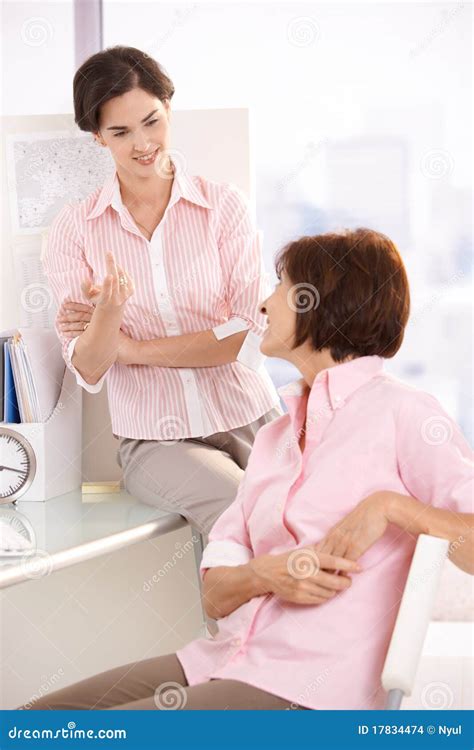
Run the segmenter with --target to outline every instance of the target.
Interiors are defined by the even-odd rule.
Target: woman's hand
[[[60,309],[60,314],[57,319],[62,333],[68,338],[72,338],[78,336],[84,331],[84,327],[90,322],[95,308],[91,306],[80,303],[72,302],[65,302]],[[137,363],[137,350],[138,342],[127,335],[121,330],[119,330],[119,347],[116,363],[128,365]]]
[[[309,546],[276,555],[269,554],[260,556],[253,559],[248,564],[266,590],[287,601],[299,604],[321,604],[350,587],[352,581],[349,575],[338,575],[327,571],[341,570],[347,573],[358,572],[361,568],[353,561],[322,552],[317,551],[314,546]]]
[[[116,264],[114,256],[112,252],[107,252],[106,259],[107,274],[104,279],[102,286],[93,285],[90,281],[85,281],[81,284],[83,292],[95,307],[100,308],[106,311],[110,310],[115,311],[123,307],[128,299],[134,292],[134,284],[132,279],[124,269]],[[124,278],[127,284],[120,284],[119,279]]]
[[[57,319],[61,332],[68,338],[72,338],[80,335],[91,321],[94,310],[93,306],[75,302],[66,302],[61,305]]]
[[[323,539],[315,545],[318,552],[339,556],[356,561],[374,544],[384,535],[389,521],[388,517],[390,502],[394,493],[387,491],[381,491],[370,495],[362,501],[346,516],[329,530]]]
[[[139,342],[133,339],[120,330],[119,333],[119,348],[116,362],[119,364],[129,365],[138,363],[137,349],[139,344]]]

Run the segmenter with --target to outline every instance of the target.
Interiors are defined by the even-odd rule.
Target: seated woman
[[[265,354],[286,359],[298,367],[303,379],[281,391],[289,411],[260,429],[236,499],[214,524],[201,563],[204,602],[208,615],[218,619],[219,630],[213,639],[199,638],[173,653],[123,665],[43,697],[32,708],[75,709],[382,709],[385,696],[379,679],[418,534],[425,533],[449,539],[451,561],[473,575],[472,453],[461,432],[434,397],[409,386],[383,371],[384,358],[392,358],[401,346],[409,313],[409,289],[403,262],[394,244],[385,235],[366,229],[349,231],[302,238],[286,246],[276,262],[280,283],[261,307],[269,322],[260,348]]]

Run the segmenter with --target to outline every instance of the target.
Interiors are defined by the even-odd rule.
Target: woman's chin
[[[272,343],[270,334],[266,333],[263,337],[260,344],[260,350],[262,354],[269,357],[274,356],[275,349]]]

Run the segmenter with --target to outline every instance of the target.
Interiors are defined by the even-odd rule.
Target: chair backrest
[[[423,534],[419,534],[417,543],[408,575],[382,673],[382,685],[388,693],[386,709],[399,709],[402,698],[411,694],[423,646],[449,545],[449,540]]]

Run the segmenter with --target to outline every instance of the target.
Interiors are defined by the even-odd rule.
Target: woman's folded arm
[[[349,588],[351,584],[351,574],[360,572],[361,568],[356,562],[345,558],[324,553],[317,553],[314,544],[277,554],[264,554],[253,558],[247,563],[231,566],[217,566],[207,570],[201,566],[204,574],[203,585],[203,598],[205,610],[208,616],[218,619],[227,615],[254,597],[269,594],[275,595],[282,601],[308,605],[320,605]],[[314,569],[302,578],[297,569],[299,564],[306,565],[311,562]],[[340,571],[339,575],[329,571]]]
[[[267,593],[266,587],[261,580],[255,573],[251,565],[247,563],[242,565],[232,566],[219,566],[208,569],[204,571],[202,594],[204,608],[207,615],[212,618],[217,619],[224,617],[254,597],[263,595]]]

